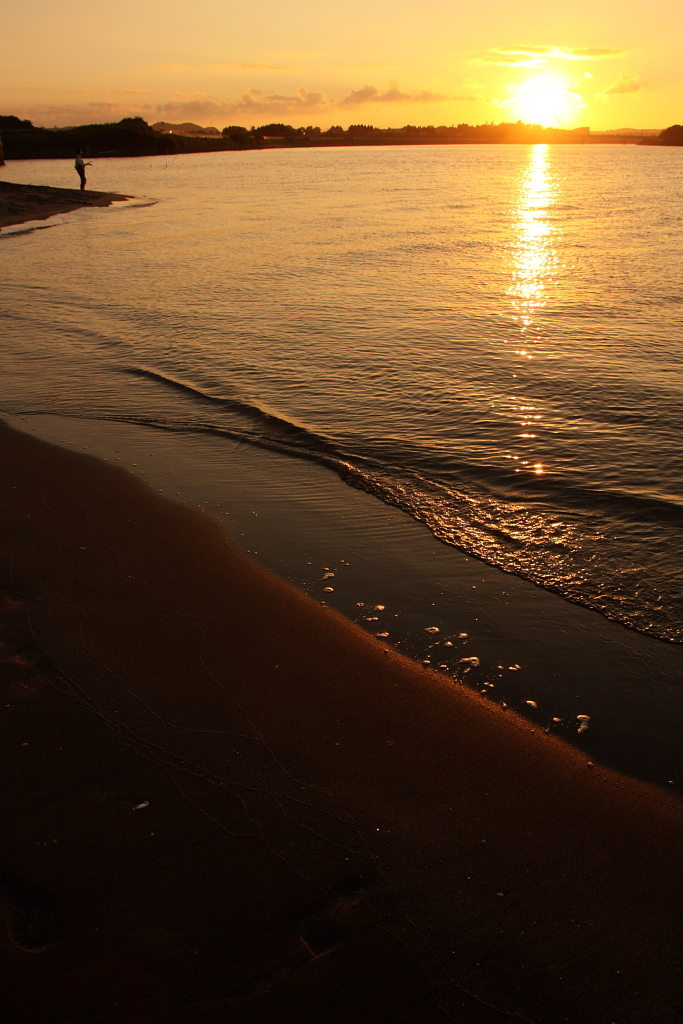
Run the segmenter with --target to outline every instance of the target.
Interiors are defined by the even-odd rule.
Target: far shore
[[[83,207],[106,207],[115,202],[124,201],[132,197],[115,193],[20,184],[10,182],[0,181],[0,228],[36,220],[44,220],[56,215],[70,212]]]

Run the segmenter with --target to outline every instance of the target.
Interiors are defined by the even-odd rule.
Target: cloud
[[[640,81],[622,72],[617,80],[604,91],[603,95],[621,95],[633,93],[640,91],[643,87]]]
[[[369,85],[365,85],[361,89],[353,90],[339,101],[339,106],[355,106],[367,103],[382,103],[386,102],[399,103],[411,101],[412,97],[409,94],[401,93],[397,83],[392,83],[387,91],[382,94],[375,86]]]
[[[213,99],[205,94],[197,93],[188,98],[178,97],[156,107],[157,113],[165,115],[164,120],[187,119],[213,117],[244,119],[254,122],[262,117],[287,117],[329,109],[331,105],[323,92],[299,88],[294,95],[268,94],[256,89],[250,89],[236,101],[225,101]]]
[[[422,105],[449,102],[471,102],[481,98],[473,94],[457,95],[444,94],[427,89],[411,93],[402,91],[397,81],[392,81],[384,92],[371,84],[350,91],[340,99],[329,98],[323,91],[301,87],[290,93],[269,92],[251,88],[235,99],[224,100],[203,92],[178,93],[162,103],[151,104],[144,90],[112,90],[108,95],[121,97],[120,101],[98,101],[27,108],[18,111],[21,116],[30,118],[35,123],[50,126],[64,126],[89,123],[114,122],[124,117],[140,115],[150,122],[161,120],[175,122],[192,121],[203,124],[213,123],[256,124],[274,121],[310,122],[314,117],[339,116],[339,112],[372,105],[388,107],[410,104]]]
[[[255,63],[228,62],[224,63],[209,63],[173,62],[153,66],[148,70],[166,72],[193,72],[216,73],[234,71],[242,71],[263,72],[299,70],[295,67]]]
[[[374,86],[366,85],[361,88],[350,92],[336,104],[340,107],[351,107],[367,104],[390,103],[438,103],[446,101],[465,100],[469,101],[476,98],[472,96],[456,96],[437,93],[430,90],[424,90],[415,94],[404,93],[400,91],[397,81],[393,81],[386,92],[382,93]]]
[[[550,59],[561,60],[578,61],[606,59],[624,56],[627,51],[616,47],[567,47],[531,45],[525,46],[498,47],[477,56],[470,63],[477,65],[489,65],[523,67],[544,67]]]
[[[236,119],[236,123],[245,120],[255,123],[260,119],[269,118],[277,120],[317,113],[331,112],[371,104],[437,103],[456,100],[473,101],[475,96],[452,96],[424,90],[413,94],[402,92],[395,80],[384,93],[371,84],[350,92],[340,100],[329,99],[323,91],[311,91],[302,87],[292,95],[264,92],[253,88],[244,93],[236,102],[217,100],[203,93],[196,93],[187,98],[179,96],[157,107],[157,113],[167,120],[180,120],[204,119],[208,117]]]
[[[531,57],[524,59],[511,57],[506,59],[501,55],[493,53],[478,56],[472,59],[469,63],[476,66],[526,67],[541,68],[546,66],[548,60],[538,57]]]
[[[281,66],[265,64],[245,63],[229,63],[231,64],[219,65],[216,66],[227,69],[267,71],[294,70],[294,69],[288,66]]]
[[[392,64],[357,64],[353,65],[341,65],[338,67],[342,70],[381,70],[400,69],[404,66]]]
[[[509,47],[499,48],[496,52],[512,54],[520,54],[532,56],[542,56],[560,59],[573,60],[593,60],[616,57],[625,55],[626,51],[620,48],[608,47],[601,47],[573,48],[550,46],[529,46],[527,47]]]

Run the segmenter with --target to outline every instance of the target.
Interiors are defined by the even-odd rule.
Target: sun
[[[559,76],[542,74],[523,83],[517,88],[514,103],[515,108],[520,118],[527,123],[539,124],[545,127],[563,127],[563,119],[572,114],[576,106],[576,97],[569,91],[567,82]]]

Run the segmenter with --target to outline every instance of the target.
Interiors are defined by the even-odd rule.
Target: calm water
[[[680,266],[683,254],[681,149],[536,145],[274,151],[95,161],[88,184],[159,201],[60,217],[44,230],[0,238],[4,316],[0,408],[13,413],[49,412],[235,438],[326,463],[347,481],[418,517],[438,538],[654,637],[683,641],[683,475],[680,452],[683,415]],[[1,172],[5,179],[74,187],[75,173],[68,161],[12,163]]]

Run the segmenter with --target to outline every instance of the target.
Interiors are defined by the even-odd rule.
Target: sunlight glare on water
[[[534,313],[544,301],[546,288],[549,284],[549,278],[556,269],[557,258],[552,245],[552,231],[548,216],[552,204],[556,201],[558,188],[552,178],[548,162],[548,145],[540,144],[531,147],[529,162],[520,185],[515,228],[518,238],[513,244],[510,295],[519,319],[521,334],[533,327]]]
[[[531,147],[529,162],[520,185],[516,227],[517,237],[512,246],[511,286],[508,290],[519,326],[516,355],[529,360],[534,358],[533,347],[542,340],[534,334],[536,312],[546,302],[546,290],[552,286],[552,275],[558,272],[558,258],[554,248],[549,213],[558,196],[558,186],[550,171],[547,145],[539,144]],[[527,439],[537,439],[541,416],[536,413],[536,405],[520,406],[518,411],[523,414],[519,424],[523,431],[517,436]],[[546,471],[545,464],[528,459],[524,463],[531,466],[535,475],[540,476]]]

